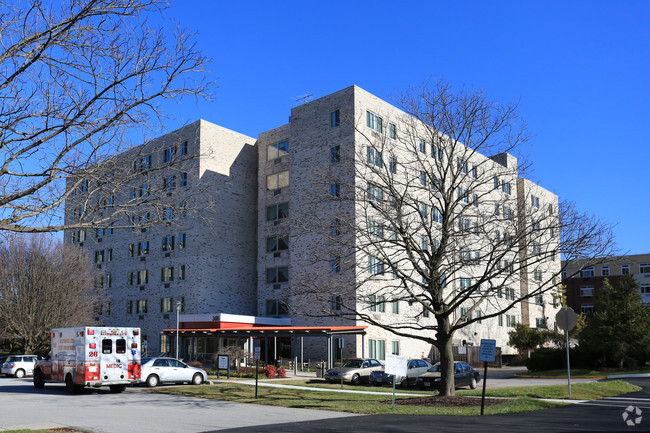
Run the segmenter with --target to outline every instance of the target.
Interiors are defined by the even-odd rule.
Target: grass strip
[[[255,391],[254,387],[233,383],[221,383],[216,385],[174,387],[156,389],[155,392],[176,395],[230,401],[242,403],[251,403],[285,407],[336,411],[363,414],[410,414],[433,415],[478,415],[480,411],[480,402],[477,406],[467,407],[431,407],[404,405],[396,405],[395,409],[391,409],[390,395],[375,395],[301,390],[282,388],[258,387],[258,399],[254,398]],[[559,404],[537,400],[527,397],[517,397],[504,403],[486,406],[485,413],[490,414],[520,412],[554,407]]]
[[[562,399],[591,400],[615,396],[640,390],[642,388],[630,384],[621,380],[612,381],[583,383],[578,383],[572,384],[572,394],[568,395],[568,384],[522,387],[496,388],[486,390],[486,395],[492,397],[523,397],[553,399]],[[457,395],[467,395],[476,396],[481,395],[481,391],[476,390],[474,391],[458,391]]]
[[[602,378],[613,375],[632,374],[650,373],[650,368],[643,368],[645,369],[625,370],[610,370],[612,371],[602,370],[576,369],[571,369],[571,378]],[[528,377],[551,378],[560,378],[567,379],[567,373],[566,369],[555,369],[557,370],[535,371],[531,371],[523,373],[517,373],[516,377]]]

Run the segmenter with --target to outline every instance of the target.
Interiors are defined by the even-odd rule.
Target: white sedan
[[[202,369],[190,366],[174,358],[159,357],[142,360],[141,379],[150,387],[154,387],[161,383],[190,383],[199,385],[207,381],[207,373]]]

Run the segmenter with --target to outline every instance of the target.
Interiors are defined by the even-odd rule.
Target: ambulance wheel
[[[148,376],[146,382],[148,387],[156,387],[159,383],[159,377],[154,374]]]
[[[45,385],[43,374],[41,370],[39,369],[38,369],[34,371],[33,382],[35,389],[43,389]]]
[[[203,378],[201,374],[197,373],[193,376],[192,383],[195,385],[201,385],[203,382]]]
[[[77,390],[77,388],[74,383],[71,375],[69,374],[68,374],[65,379],[66,391],[70,394],[74,394]]]
[[[22,369],[17,369],[14,375],[17,378],[23,378],[25,375],[25,371]]]
[[[126,385],[110,385],[109,387],[111,392],[114,393],[120,393],[126,390]]]

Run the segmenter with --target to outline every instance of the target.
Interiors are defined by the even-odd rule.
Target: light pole
[[[179,356],[179,319],[180,315],[181,301],[177,301],[176,304],[176,313],[177,311],[176,320],[176,357],[178,360]]]

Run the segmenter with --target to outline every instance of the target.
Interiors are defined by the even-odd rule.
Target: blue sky
[[[649,232],[647,228],[649,201],[645,196],[650,148],[647,129],[650,125],[650,7],[649,1],[337,1],[227,1],[171,0],[171,7],[163,15],[198,33],[197,41],[204,54],[213,59],[209,78],[218,81],[214,101],[197,103],[190,99],[165,107],[170,119],[168,130],[200,118],[254,137],[266,130],[285,124],[297,97],[310,93],[316,98],[355,84],[384,99],[433,76],[442,76],[457,88],[463,85],[484,90],[488,98],[502,103],[519,101],[521,114],[533,136],[529,146],[522,149],[533,163],[532,179],[564,199],[575,201],[580,209],[616,225],[615,233],[621,253],[650,253]]]

